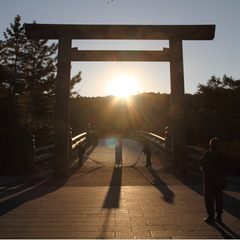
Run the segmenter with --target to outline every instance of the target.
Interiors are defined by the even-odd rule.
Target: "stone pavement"
[[[153,165],[151,169],[145,168],[145,156],[141,156],[138,163],[135,167],[128,167],[137,160],[141,150],[141,146],[131,140],[124,140],[123,159],[123,166],[114,167],[114,148],[111,141],[102,140],[97,148],[88,150],[87,155],[103,164],[97,164],[89,159],[85,158],[84,166],[80,169],[76,168],[76,161],[71,168],[69,177],[54,179],[49,174],[30,177],[26,176],[0,185],[0,238],[9,238],[42,239],[57,238],[94,239],[99,238],[122,239],[157,239],[162,238],[166,239],[175,238],[195,239],[204,238],[218,239],[223,238],[240,238],[240,190],[238,182],[230,181],[228,187],[224,192],[225,210],[223,214],[223,224],[208,225],[203,220],[206,215],[203,197],[202,176],[189,173],[185,183],[178,181],[172,174],[171,162],[167,162],[159,155],[153,155]]]

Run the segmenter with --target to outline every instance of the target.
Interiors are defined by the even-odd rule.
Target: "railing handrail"
[[[34,149],[34,151],[35,153],[49,149],[53,148],[54,146],[54,144],[52,144],[50,145],[37,148]]]
[[[36,153],[46,150],[53,148],[52,149],[54,148],[54,144],[52,144],[50,145],[37,148],[34,149],[34,152]],[[76,141],[76,140],[81,138],[87,134],[85,131],[84,133],[82,133],[72,138],[72,142]]]
[[[83,142],[87,140],[86,139],[87,132],[83,132],[85,133],[82,133],[78,135],[73,138],[72,139],[72,149],[70,150],[73,150],[78,146],[79,142]]]
[[[201,153],[204,153],[205,149],[203,148],[198,147],[190,145],[187,145],[187,148],[193,150],[197,151]]]
[[[152,133],[148,132],[140,131],[136,131],[136,133],[142,137],[143,139],[143,137],[148,139],[155,149],[161,153],[165,152],[164,156],[168,161],[168,157],[167,152],[172,153],[172,149],[170,148],[166,149],[166,139],[162,137]],[[192,169],[200,170],[200,159],[205,150],[205,149],[200,147],[189,145],[187,145],[187,147],[188,153],[187,153],[189,161],[189,167],[194,168]],[[156,142],[151,139],[151,137],[154,137],[154,139],[160,139],[160,140],[165,143]]]
[[[168,147],[168,149],[166,149],[166,138],[164,138],[156,134],[150,132],[140,131],[136,131],[136,134],[148,139],[152,144],[155,149],[163,154],[165,151],[165,158],[166,156],[166,151],[170,153],[172,152],[172,149]],[[44,161],[45,161],[49,158],[53,157],[54,145],[55,144],[50,144],[52,145],[45,146],[38,148],[33,147],[33,157],[32,162],[33,160],[35,166],[37,162]],[[195,146],[187,145],[188,153],[188,158],[194,163],[199,164],[199,161],[201,156],[204,152],[205,151],[203,148]],[[84,132],[72,138],[71,139],[71,143],[72,149],[69,150],[72,151],[78,146],[79,142],[85,142],[86,138],[87,132]],[[43,151],[45,151],[44,153],[37,156],[36,157],[36,153],[39,153]]]
[[[54,144],[37,148],[35,148],[34,143],[32,147],[32,152],[31,159],[29,159],[31,168],[33,170],[30,170],[31,173],[35,172],[35,168],[38,163],[42,162],[42,164],[41,164],[42,168],[49,168],[49,163],[53,162],[51,160],[47,162],[47,159],[49,159],[53,157],[54,148]],[[78,146],[79,142],[84,142],[86,139],[85,135],[88,133],[84,132],[72,138],[70,143],[72,147],[72,149],[70,149],[70,153],[71,152]],[[37,152],[39,154],[36,156]],[[42,165],[43,164],[45,164],[45,166]]]
[[[155,137],[154,138],[160,139],[161,141],[165,141],[165,138],[162,137],[157,135],[150,132],[137,131],[135,132],[142,133]]]
[[[74,141],[82,136],[84,136],[88,133],[87,132],[83,132],[85,133],[82,133],[72,138],[72,141]]]

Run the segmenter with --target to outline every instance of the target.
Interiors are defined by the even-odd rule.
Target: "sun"
[[[114,95],[119,98],[123,98],[128,99],[130,95],[134,95],[137,94],[139,88],[136,80],[135,77],[134,77],[130,75],[119,74],[114,77],[113,78],[108,85],[108,91],[110,95]]]

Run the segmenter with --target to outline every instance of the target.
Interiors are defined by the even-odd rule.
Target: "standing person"
[[[83,155],[85,154],[85,149],[82,143],[80,142],[78,146],[78,154],[79,160],[78,167],[82,167],[83,163],[82,162]]]
[[[98,144],[98,135],[96,131],[93,131],[92,133],[93,147],[96,147]]]
[[[93,143],[93,137],[92,139],[93,133],[91,130],[88,130],[86,136],[86,148],[90,147]]]
[[[149,142],[145,139],[142,140],[142,141],[144,145],[142,152],[144,152],[144,153],[146,156],[146,163],[145,167],[150,167],[151,165],[151,146]]]
[[[227,164],[227,157],[218,151],[219,142],[217,138],[211,139],[209,145],[211,150],[207,150],[203,155],[200,160],[201,168],[204,174],[204,194],[205,204],[207,211],[208,217],[204,219],[206,223],[213,224],[216,222],[214,216],[216,210],[217,214],[216,221],[219,223],[223,222],[221,217],[223,210],[223,190],[226,188],[225,171]],[[216,205],[214,210],[214,201]]]

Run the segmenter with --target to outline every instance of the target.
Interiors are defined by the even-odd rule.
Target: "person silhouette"
[[[82,143],[80,142],[79,141],[78,148],[78,156],[79,158],[78,167],[82,167],[83,165],[82,160],[83,156],[85,153],[85,149]]]
[[[146,163],[145,167],[150,167],[151,165],[151,146],[149,142],[145,139],[142,140],[142,141],[144,145],[143,148],[142,153],[143,151],[146,156]]]
[[[213,224],[215,223],[215,220],[219,223],[222,223],[223,201],[223,191],[226,187],[225,172],[227,165],[227,157],[222,153],[218,150],[219,142],[216,137],[211,139],[209,143],[210,149],[206,151],[200,159],[201,169],[204,174],[204,194],[205,206],[207,211],[208,217],[204,219],[206,223]],[[214,217],[216,211],[217,215],[216,220]],[[216,204],[215,209],[213,208]]]

